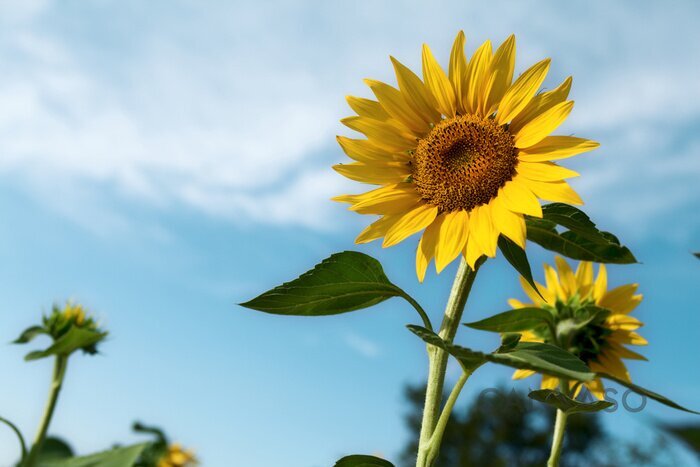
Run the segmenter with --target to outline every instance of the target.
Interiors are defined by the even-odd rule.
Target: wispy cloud
[[[381,354],[381,350],[378,344],[367,338],[354,333],[346,333],[343,338],[343,339],[347,346],[361,355],[367,358],[376,358]]]

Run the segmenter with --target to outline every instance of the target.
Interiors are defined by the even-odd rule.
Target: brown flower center
[[[499,189],[515,175],[518,159],[513,137],[504,127],[498,125],[491,119],[485,119],[472,115],[464,115],[442,121],[433,128],[427,136],[419,141],[413,160],[413,180],[418,191],[427,202],[438,207],[444,212],[459,210],[470,210],[489,201],[497,195]]]

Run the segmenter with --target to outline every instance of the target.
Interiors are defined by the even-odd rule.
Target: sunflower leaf
[[[519,369],[527,369],[562,378],[584,381],[591,381],[595,376],[582,361],[569,352],[552,345],[533,342],[520,342],[515,345],[508,346],[505,352],[485,353],[448,343],[433,332],[419,326],[409,325],[408,329],[427,343],[441,348],[459,360],[465,368],[473,371],[487,361]]]
[[[427,318],[418,304],[400,288],[388,280],[379,261],[360,252],[346,251],[332,255],[298,278],[274,288],[245,303],[239,304],[244,307],[273,314],[303,316],[321,316],[339,314],[369,307],[392,297],[403,297],[418,310],[425,322]]]
[[[463,324],[466,326],[475,329],[502,333],[526,331],[543,324],[553,324],[553,319],[552,315],[549,311],[535,307],[526,307],[517,309],[509,310],[479,321]]]
[[[394,467],[394,464],[386,460],[374,456],[364,455],[350,455],[342,458],[335,463],[334,467]]]
[[[686,408],[674,402],[659,394],[639,386],[606,373],[597,373],[597,376],[603,378],[611,380],[641,395],[649,398],[675,409],[696,414],[700,414],[699,412]]]
[[[542,296],[538,289],[533,277],[530,265],[525,251],[517,244],[505,236],[501,234],[498,239],[498,246],[506,259],[542,298]]]
[[[95,466],[106,467],[132,467],[142,452],[150,443],[140,444],[116,448],[90,455],[65,459],[46,463],[46,467],[91,467]]]
[[[86,353],[93,354],[97,352],[95,346],[107,336],[107,332],[101,332],[89,329],[82,328],[75,326],[71,326],[69,330],[63,335],[54,341],[50,347],[40,351],[32,351],[25,356],[25,361],[31,361],[55,355],[66,356],[80,349]]]
[[[549,389],[543,389],[532,391],[528,394],[529,398],[552,406],[568,414],[579,413],[588,413],[600,411],[615,405],[607,401],[597,401],[590,403],[582,402],[571,398],[561,392]]]

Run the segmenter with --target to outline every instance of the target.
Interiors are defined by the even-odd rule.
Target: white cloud
[[[374,342],[362,336],[352,333],[348,333],[344,335],[344,341],[350,348],[366,358],[374,358],[380,355],[381,351],[380,347]]]

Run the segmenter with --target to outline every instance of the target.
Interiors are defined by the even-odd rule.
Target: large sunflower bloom
[[[609,374],[630,383],[630,375],[622,359],[647,360],[643,356],[629,349],[625,345],[646,345],[647,341],[635,332],[643,323],[629,315],[642,300],[642,294],[636,294],[638,284],[627,284],[607,291],[607,273],[604,265],[600,264],[598,274],[594,281],[592,262],[581,261],[575,273],[564,259],[556,256],[556,269],[544,264],[546,286],[536,284],[542,297],[521,277],[522,288],[533,303],[527,304],[515,299],[508,300],[512,308],[537,307],[553,312],[555,322],[567,321],[568,325],[579,322],[586,324],[563,337],[566,342],[558,342],[574,353],[586,363],[592,371]],[[523,332],[521,341],[553,343],[550,332],[542,329]],[[592,394],[599,399],[604,399],[604,388],[600,378],[584,383]],[[587,308],[592,305],[606,310],[610,313],[601,318],[588,321]],[[542,389],[555,389],[560,381],[556,377],[542,375]],[[516,370],[513,379],[521,379],[536,373],[529,370]],[[571,381],[572,388],[577,383]],[[565,327],[571,329],[571,325]]]
[[[363,194],[338,196],[334,200],[351,203],[350,211],[382,216],[360,233],[355,242],[362,243],[384,237],[383,247],[392,246],[425,228],[417,250],[416,265],[418,277],[422,281],[429,263],[434,257],[438,273],[462,253],[471,267],[483,255],[495,257],[498,236],[503,234],[524,248],[526,230],[523,215],[542,217],[539,199],[577,204],[583,202],[564,180],[579,174],[550,162],[594,149],[599,143],[570,136],[548,136],[568,117],[574,102],[567,99],[571,84],[570,77],[555,89],[537,94],[549,69],[550,59],[539,61],[513,81],[516,39],[511,35],[493,54],[490,40],[483,43],[467,62],[464,52],[465,36],[461,31],[454,42],[447,74],[439,65],[427,45],[423,46],[422,62],[423,80],[391,56],[399,88],[374,80],[365,80],[378,100],[347,96],[348,104],[358,115],[341,120],[346,126],[365,135],[367,139],[337,138],[345,153],[356,162],[336,165],[334,169],[350,179],[381,186]]]

